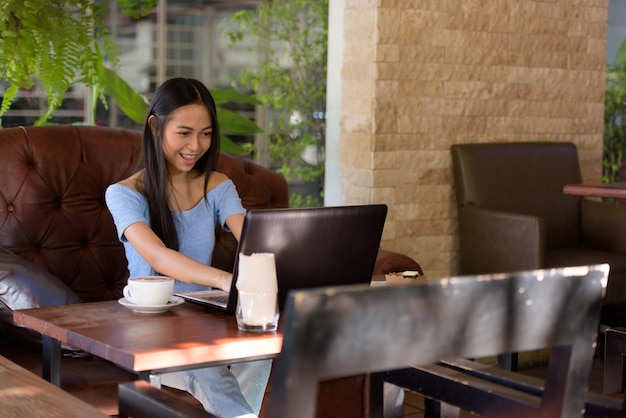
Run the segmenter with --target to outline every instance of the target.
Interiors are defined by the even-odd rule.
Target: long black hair
[[[199,80],[187,78],[172,78],[161,84],[155,92],[147,114],[144,128],[142,148],[142,164],[145,169],[145,174],[143,179],[142,190],[147,199],[151,222],[151,227],[168,248],[179,250],[179,241],[171,211],[168,205],[168,185],[170,180],[163,151],[163,131],[173,112],[181,107],[192,104],[200,104],[206,107],[211,117],[212,127],[211,145],[209,149],[195,164],[193,169],[199,172],[204,178],[204,188],[206,193],[211,172],[215,170],[219,149],[219,140],[220,136],[215,102],[208,89]],[[149,119],[153,115],[156,120],[154,134],[149,125]]]

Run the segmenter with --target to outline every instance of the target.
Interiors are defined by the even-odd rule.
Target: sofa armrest
[[[409,270],[418,271],[422,276],[424,273],[420,265],[409,256],[380,248],[378,252],[374,269],[373,275],[382,275],[397,272],[401,272]]]
[[[581,206],[581,224],[583,245],[620,254],[626,254],[626,206],[615,204],[608,204],[586,199],[582,199]]]
[[[13,310],[78,303],[82,302],[77,294],[58,278],[42,268],[4,248],[0,247],[0,301]]]
[[[545,224],[542,218],[532,216],[484,209],[471,205],[460,207],[458,213],[459,233],[460,241],[459,274],[476,274],[523,270],[539,268],[543,267],[546,241]]]
[[[58,278],[42,268],[31,262],[18,256],[12,252],[0,247],[0,330],[6,339],[15,344],[28,346],[39,343],[40,339],[38,334],[15,324],[13,320],[13,310],[78,303],[82,302],[78,295]]]

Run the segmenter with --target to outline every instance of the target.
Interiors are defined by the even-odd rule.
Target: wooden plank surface
[[[213,363],[219,364],[256,358],[277,356],[282,347],[282,336],[281,332],[262,334],[238,331],[235,317],[213,310],[186,302],[163,313],[155,314],[137,313],[120,305],[117,301],[98,302],[14,311],[14,321],[31,329],[112,362],[124,368],[138,372]]]
[[[571,184],[564,185],[563,192],[564,194],[573,195],[594,197],[626,199],[626,182],[619,182],[615,183],[605,183]]]
[[[89,417],[108,417],[91,406],[39,377],[0,355],[0,413],[3,418],[19,418],[23,417],[38,418],[61,417],[65,418],[78,417],[82,418]]]

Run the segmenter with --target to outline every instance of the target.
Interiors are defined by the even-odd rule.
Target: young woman
[[[106,192],[106,203],[112,215],[121,241],[124,245],[131,277],[160,274],[175,278],[175,291],[197,290],[208,286],[229,291],[232,274],[210,266],[215,242],[215,225],[219,222],[239,240],[245,212],[233,182],[224,175],[214,171],[219,148],[219,132],[214,101],[208,89],[200,82],[194,79],[174,78],[163,83],[156,91],[148,112],[143,134],[142,153],[143,168],[131,177],[109,187]],[[206,410],[221,417],[253,417],[259,413],[272,361],[258,361],[229,366],[207,368],[161,375],[161,384],[188,391],[201,401]]]

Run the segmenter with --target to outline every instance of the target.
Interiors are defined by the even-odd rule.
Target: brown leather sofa
[[[458,209],[459,237],[459,274],[475,274],[602,263],[610,263],[610,272],[603,310],[603,324],[626,326],[626,206],[599,202],[577,196],[564,195],[563,185],[582,182],[577,149],[573,143],[555,142],[459,144],[451,147]]]
[[[141,134],[135,131],[116,128],[62,125],[43,127],[24,127],[0,129],[0,302],[0,353],[36,373],[41,374],[41,349],[39,336],[12,324],[12,309],[118,299],[128,276],[123,248],[117,238],[111,217],[104,203],[103,195],[107,186],[133,174],[138,164]],[[136,379],[134,375],[102,360],[64,347],[61,383],[62,388],[111,415],[117,415],[117,383]],[[288,207],[288,186],[283,176],[243,159],[221,153],[217,168],[233,180],[246,208],[253,209]],[[324,382],[320,388],[320,411],[328,418],[330,409],[343,417],[359,415],[366,400],[367,378],[361,377]],[[421,268],[413,259],[397,253],[379,250],[374,274]],[[218,238],[213,258],[215,266],[230,270],[234,262],[236,242],[232,235],[218,229]]]

